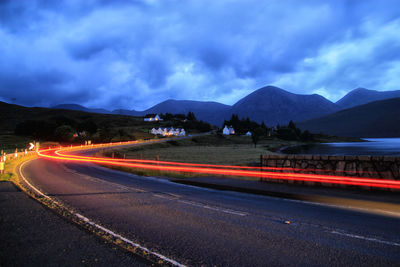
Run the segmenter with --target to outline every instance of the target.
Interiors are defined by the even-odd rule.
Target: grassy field
[[[122,157],[138,159],[149,159],[154,160],[158,155],[159,161],[167,161],[214,164],[244,165],[259,164],[261,154],[270,154],[283,146],[298,144],[298,142],[292,141],[286,141],[274,139],[267,139],[261,140],[255,148],[250,137],[240,136],[227,136],[209,135],[207,136],[195,137],[182,140],[171,140],[164,143],[138,147],[134,147],[117,150],[106,151],[104,155],[110,156],[114,153],[114,157]]]
[[[194,137],[181,140],[172,140],[162,143],[148,145],[114,150],[106,150],[102,155],[110,157],[113,155],[117,158],[145,159],[154,160],[158,157],[159,161],[167,161],[193,163],[199,163],[223,165],[238,165],[242,166],[253,165],[258,165],[260,162],[260,155],[275,153],[275,151],[284,146],[296,145],[301,143],[294,141],[286,141],[272,138],[260,140],[255,148],[250,137],[242,136],[224,136],[213,134],[210,135]],[[151,170],[121,167],[111,167],[111,168],[144,176],[159,176],[179,178],[185,178],[205,176],[201,174],[185,173],[163,172],[155,170]],[[239,179],[246,179],[244,176]]]

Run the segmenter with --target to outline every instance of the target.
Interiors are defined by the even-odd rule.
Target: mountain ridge
[[[343,109],[345,109],[365,104],[376,101],[381,100],[400,97],[400,90],[386,91],[382,91],[372,90],[360,87],[351,91],[344,96],[339,100],[335,103]]]
[[[234,104],[231,111],[233,114],[237,114],[241,117],[248,117],[258,122],[264,121],[267,125],[286,124],[291,120],[296,121],[303,120],[328,114],[338,110],[339,108],[333,103],[322,96],[315,94],[309,95],[295,94],[274,86],[265,86],[251,93]]]
[[[147,114],[158,113],[181,113],[186,114],[191,110],[198,119],[214,124],[218,126],[222,126],[223,122],[231,117],[232,114],[237,114],[240,118],[247,117],[259,123],[263,121],[269,126],[274,126],[278,124],[285,125],[291,120],[296,121],[303,121],[328,115],[338,111],[378,100],[390,98],[393,96],[400,96],[400,91],[391,91],[381,92],[362,88],[358,88],[351,91],[335,103],[332,102],[320,95],[316,94],[300,94],[292,93],[275,86],[269,85],[256,90],[239,100],[231,106],[212,101],[179,100],[169,99],[161,102],[145,110],[141,111],[122,109],[117,109],[110,111],[103,109],[92,109],[76,104],[66,104],[54,106],[57,108],[63,108],[82,111],[109,114],[136,116],[143,116]]]
[[[297,126],[304,130],[308,130],[314,133],[322,133],[340,136],[359,137],[400,137],[400,98],[389,98],[391,99],[380,100],[342,110],[325,116],[295,123]]]
[[[71,103],[67,104],[60,104],[52,107],[50,108],[57,109],[65,109],[72,110],[89,112],[94,113],[107,114],[111,114],[111,111],[105,109],[99,108],[88,108],[78,104]]]

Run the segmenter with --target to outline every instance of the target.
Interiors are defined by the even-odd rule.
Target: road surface
[[[400,266],[400,219],[363,213],[297,201],[240,193],[220,191],[194,187],[173,183],[163,179],[143,177],[108,169],[89,163],[73,163],[39,158],[23,165],[22,172],[29,182],[46,194],[70,207],[99,224],[149,249],[185,265],[194,266],[207,265],[240,266],[293,265],[313,266],[318,265],[351,266]]]

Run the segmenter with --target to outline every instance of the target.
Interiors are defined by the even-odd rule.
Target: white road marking
[[[368,237],[352,234],[347,233],[343,232],[335,231],[331,231],[330,233],[344,236],[358,239],[370,241],[384,244],[389,245],[396,246],[400,246],[400,243],[393,242],[389,241],[382,240],[374,238]]]
[[[146,253],[156,256],[156,257],[161,259],[164,261],[168,262],[173,265],[183,267],[186,266],[178,262],[160,254],[156,252],[154,252],[144,247],[139,244],[132,241],[118,234],[117,234],[110,230],[106,228],[91,221],[86,217],[78,213],[75,213],[76,216],[85,222],[113,236],[114,237],[119,239],[129,244],[142,250],[146,251]]]
[[[113,186],[122,190],[131,191],[138,193],[142,193],[149,192],[135,187],[130,187],[126,186],[116,183],[108,181],[98,178],[82,174],[77,171],[73,170],[69,168],[64,165],[62,165],[61,168],[62,168],[67,172],[74,174],[90,181],[95,181],[99,183],[107,184]]]
[[[164,199],[171,200],[175,200],[179,197],[174,196],[170,196],[168,193],[168,195],[160,194],[153,194],[153,196]]]
[[[26,184],[27,184],[38,194],[43,197],[52,201],[58,205],[60,205],[60,203],[50,198],[50,197],[43,193],[29,182],[23,174],[22,171],[22,167],[27,163],[33,160],[32,158],[31,160],[23,162],[20,166],[19,169],[19,173],[22,178]]]
[[[176,261],[156,252],[149,250],[148,248],[144,247],[139,244],[132,241],[102,226],[91,221],[91,220],[84,216],[71,210],[69,210],[69,212],[85,222],[111,235],[114,237],[119,239],[150,254],[171,264],[174,266],[184,267],[186,266]],[[54,203],[61,206],[59,203],[43,193],[29,182],[23,174],[22,171],[22,167],[28,162],[33,161],[31,160],[30,160],[23,163],[19,166],[19,171],[20,175],[26,184],[27,184],[38,194],[50,200]]]
[[[178,202],[194,206],[212,210],[226,213],[241,216],[248,216],[249,214],[244,212],[221,208],[213,206],[206,205],[201,203],[194,202],[182,200],[178,200]]]
[[[196,202],[184,200],[179,200],[181,196],[174,194],[168,193],[164,193],[166,194],[153,194],[153,196],[164,199],[171,200],[177,200],[181,203],[189,205],[207,209],[230,214],[242,216],[246,216],[250,214],[244,212],[228,209],[212,206],[207,205]]]

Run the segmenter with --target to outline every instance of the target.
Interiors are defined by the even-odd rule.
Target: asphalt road
[[[400,266],[400,219],[369,214],[291,200],[193,187],[174,183],[161,179],[143,177],[111,170],[91,164],[55,161],[44,159],[36,159],[24,165],[22,171],[29,181],[43,192],[58,200],[99,224],[110,229],[139,244],[186,265],[254,266],[279,265],[314,266],[324,265],[335,266]]]
[[[4,267],[11,266],[80,266],[84,265],[91,266],[148,266],[150,263],[139,257],[136,257],[121,248],[111,244],[69,222],[51,210],[45,207],[20,190],[10,182],[0,182],[0,266]]]

